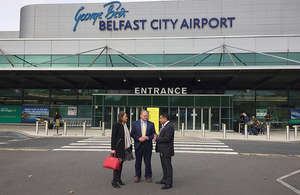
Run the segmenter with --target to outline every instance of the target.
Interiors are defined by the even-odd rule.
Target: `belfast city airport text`
[[[99,30],[103,31],[106,30],[110,31],[125,30],[136,30],[143,29],[143,30],[148,26],[150,26],[150,28],[155,30],[172,28],[173,29],[179,28],[182,29],[184,28],[189,29],[198,29],[207,27],[216,28],[228,28],[228,27],[232,28],[235,17],[222,17],[220,18],[199,18],[181,19],[183,20],[175,19],[154,19],[150,21],[145,20],[147,19],[139,20],[100,20],[99,23]]]

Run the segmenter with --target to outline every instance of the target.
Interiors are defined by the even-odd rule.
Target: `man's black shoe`
[[[161,181],[154,182],[157,184],[167,184],[165,182],[160,180]]]
[[[167,189],[172,188],[172,185],[166,185],[161,188],[163,189]]]

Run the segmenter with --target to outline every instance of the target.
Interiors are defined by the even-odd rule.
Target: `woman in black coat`
[[[120,185],[126,185],[122,182],[121,177],[123,162],[126,160],[131,160],[133,159],[132,154],[132,149],[130,133],[127,127],[126,123],[128,118],[126,113],[121,111],[118,115],[118,122],[114,124],[112,129],[111,144],[111,153],[116,154],[117,157],[120,158],[121,162],[120,166],[120,170],[113,170],[113,179],[111,183],[114,188],[120,188],[119,184]]]

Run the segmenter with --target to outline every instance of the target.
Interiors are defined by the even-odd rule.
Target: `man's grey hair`
[[[140,115],[144,112],[146,112],[148,115],[148,111],[144,110],[141,110]]]

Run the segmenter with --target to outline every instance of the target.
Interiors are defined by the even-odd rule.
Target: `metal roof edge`
[[[65,37],[59,38],[46,38],[48,37],[42,38],[0,38],[0,41],[77,41],[98,40],[141,40],[168,39],[214,39],[225,38],[223,39],[230,38],[257,38],[278,37],[300,37],[300,34],[276,34],[272,35],[227,35],[207,36],[196,36],[176,37],[129,37],[125,37],[105,38],[99,38],[95,37],[87,38],[80,38],[76,37],[72,38],[63,38]]]
[[[292,69],[298,70],[300,69],[300,65],[288,65],[286,66],[229,66],[231,67],[225,66],[209,66],[199,67],[201,66],[195,67],[54,67],[56,68],[50,67],[0,67],[0,71],[63,71],[101,71],[154,71],[174,71],[178,70],[182,71],[197,70],[211,70],[215,71],[234,70],[268,70],[272,69],[281,70],[285,69],[290,70],[294,70]]]

